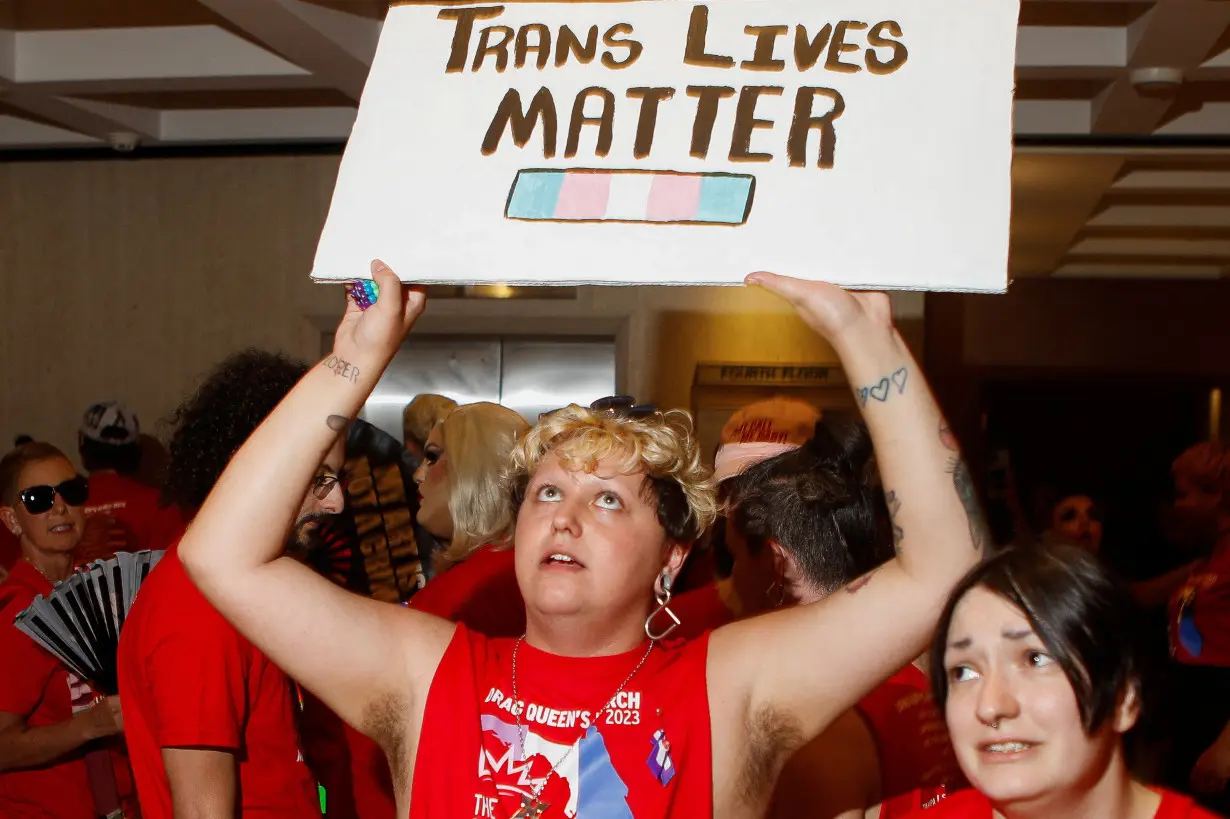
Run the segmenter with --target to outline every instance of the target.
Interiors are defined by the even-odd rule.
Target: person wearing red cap
[[[731,479],[746,469],[772,457],[795,450],[811,439],[816,424],[822,417],[820,410],[806,401],[783,396],[774,397],[747,405],[735,412],[723,427],[715,460],[714,480],[718,483],[719,506],[726,509]],[[730,578],[733,560],[727,546],[729,531],[727,515],[720,514],[708,534],[708,550],[715,576],[704,578],[700,585],[681,594],[672,607],[680,620],[678,636],[690,639],[737,619],[744,612]]]

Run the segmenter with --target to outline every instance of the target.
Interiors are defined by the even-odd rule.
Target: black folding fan
[[[100,694],[118,695],[117,668],[117,652],[119,635],[139,588],[165,552],[148,550],[134,553],[122,552],[106,560],[98,560],[80,567],[67,579],[57,584],[51,593],[37,598],[15,618],[14,625],[57,658],[69,669],[82,678],[91,682]]]

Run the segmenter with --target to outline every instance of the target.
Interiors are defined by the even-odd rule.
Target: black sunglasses
[[[89,496],[89,484],[87,478],[79,476],[62,482],[55,486],[43,485],[26,488],[19,493],[19,498],[29,514],[35,515],[42,514],[53,508],[57,494],[70,506],[82,506]]]

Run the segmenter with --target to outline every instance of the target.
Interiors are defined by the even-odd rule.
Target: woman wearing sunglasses
[[[97,814],[86,762],[86,746],[90,741],[122,732],[119,699],[111,696],[90,708],[91,690],[11,624],[18,613],[73,572],[73,554],[84,529],[88,485],[59,450],[48,444],[34,443],[18,448],[0,460],[0,521],[19,540],[22,557],[0,588],[0,746],[0,816],[58,819],[93,819]]]
[[[1037,817],[1079,817],[1083,819],[1212,819],[1215,815],[1195,806],[1189,797],[1147,786],[1130,775],[1124,755],[1123,736],[1135,726],[1141,710],[1141,660],[1131,621],[1133,605],[1128,592],[1109,578],[1099,561],[1085,549],[1068,546],[1009,549],[975,568],[954,592],[940,620],[931,654],[932,685],[937,703],[943,710],[960,767],[975,789],[952,794],[924,793],[890,802],[868,814],[881,819],[921,814],[921,818],[1030,819]]]

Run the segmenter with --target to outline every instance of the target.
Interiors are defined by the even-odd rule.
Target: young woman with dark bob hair
[[[1149,786],[1131,777],[1124,757],[1123,736],[1136,724],[1141,708],[1141,662],[1133,622],[1134,604],[1126,589],[1110,578],[1098,560],[1085,550],[1070,546],[1010,548],[979,565],[957,586],[941,618],[932,649],[932,684],[937,704],[944,712],[959,764],[974,789],[945,796],[914,794],[912,811],[902,812],[899,801],[868,812],[874,817],[911,816],[925,809],[925,818],[1032,819],[1039,817],[1079,817],[1083,819],[1205,819],[1216,816],[1196,806],[1189,797]]]

